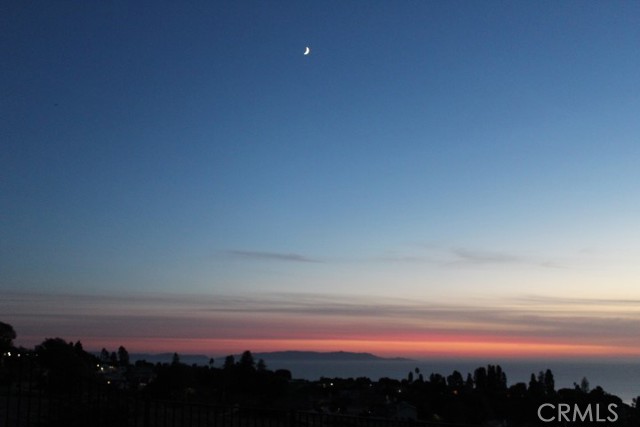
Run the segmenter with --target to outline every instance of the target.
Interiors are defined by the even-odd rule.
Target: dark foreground
[[[261,360],[256,363],[248,351],[237,361],[230,355],[218,369],[212,359],[208,366],[184,365],[177,354],[171,363],[130,363],[125,349],[97,356],[85,352],[79,343],[68,343],[60,339],[49,339],[32,351],[14,348],[0,359],[0,427],[74,427],[78,426],[115,427],[237,427],[358,426],[362,427],[459,426],[520,427],[565,426],[636,427],[640,425],[640,408],[624,404],[621,400],[598,387],[591,389],[586,379],[573,388],[556,390],[551,370],[531,375],[530,382],[507,386],[506,375],[499,366],[480,367],[465,377],[456,371],[447,376],[433,373],[426,378],[417,369],[402,380],[384,379],[374,382],[367,378],[324,378],[318,381],[293,380],[287,370],[270,371]],[[564,419],[558,415],[558,409],[567,410]]]

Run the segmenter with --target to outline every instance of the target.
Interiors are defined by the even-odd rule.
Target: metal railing
[[[432,427],[453,425],[402,420],[320,413],[309,411],[249,408],[237,406],[222,406],[204,403],[158,399],[136,391],[122,390],[94,380],[75,380],[43,383],[41,372],[36,372],[32,369],[23,368],[25,364],[19,364],[16,370],[0,382],[0,427],[235,427]]]

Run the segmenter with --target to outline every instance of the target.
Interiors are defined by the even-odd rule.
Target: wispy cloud
[[[436,262],[433,258],[424,256],[416,255],[389,254],[388,254],[384,254],[384,255],[376,257],[370,258],[374,262],[378,262],[398,264],[433,264]]]
[[[598,298],[599,299],[576,297],[554,297],[539,295],[526,295],[511,299],[526,304],[542,305],[550,307],[564,306],[579,307],[583,306],[612,307],[619,306],[632,308],[640,312],[640,300],[636,299],[630,299]]]
[[[235,250],[231,250],[226,253],[235,256],[258,260],[268,260],[288,262],[313,263],[317,263],[321,262],[320,260],[311,258],[300,254],[292,253],[286,253],[263,251]]]
[[[527,295],[497,300],[437,302],[367,296],[296,293],[271,293],[236,295],[201,295],[133,294],[116,296],[32,294],[15,292],[0,300],[0,311],[8,322],[14,325],[20,338],[30,340],[24,343],[32,346],[48,336],[58,336],[100,346],[103,340],[169,340],[186,339],[203,341],[246,340],[247,345],[254,339],[266,344],[272,340],[344,340],[372,342],[384,340],[426,343],[433,341],[462,342],[543,342],[563,345],[608,347],[639,353],[636,331],[640,329],[640,305],[638,301],[612,300],[606,301],[582,298],[557,298],[541,295]]]
[[[462,248],[455,248],[451,250],[452,254],[462,261],[483,264],[492,263],[490,264],[499,263],[519,263],[523,262],[522,258],[509,254],[487,251],[473,250]]]
[[[442,267],[479,266],[528,266],[543,268],[562,268],[561,263],[556,260],[520,253],[495,251],[462,247],[423,245],[420,251],[413,250],[406,252],[390,250],[379,256],[370,258],[369,261],[399,264],[422,264]]]
[[[462,263],[484,265],[493,264],[498,265],[502,264],[521,265],[529,265],[547,268],[560,268],[559,264],[549,260],[538,259],[534,257],[502,252],[491,251],[465,248],[453,248],[450,251],[457,263]]]

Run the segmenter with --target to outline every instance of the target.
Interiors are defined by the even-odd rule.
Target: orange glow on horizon
[[[567,343],[515,340],[500,340],[494,339],[490,341],[449,339],[434,341],[405,340],[345,339],[208,339],[182,338],[166,338],[161,339],[139,338],[111,339],[106,341],[102,338],[81,340],[86,348],[98,350],[103,347],[114,348],[123,345],[131,352],[155,353],[174,352],[185,354],[198,354],[215,355],[238,354],[245,350],[256,352],[284,351],[290,350],[328,352],[333,351],[366,352],[385,357],[406,357],[421,358],[437,357],[473,358],[484,357],[522,359],[527,358],[634,357],[640,356],[640,348],[630,346],[624,347],[609,345]]]
[[[294,350],[366,352],[386,357],[515,359],[538,358],[592,358],[619,359],[640,357],[640,345],[635,338],[640,317],[637,306],[629,302],[547,297],[497,300],[491,304],[479,302],[477,306],[406,301],[392,298],[385,300],[329,295],[267,295],[265,301],[261,297],[215,298],[208,296],[175,298],[161,295],[144,300],[139,294],[130,297],[59,296],[19,294],[9,299],[9,313],[33,312],[31,317],[17,317],[16,328],[19,332],[16,344],[31,347],[38,346],[46,336],[61,336],[67,341],[81,341],[85,349],[99,351],[103,348],[113,351],[123,344],[131,353],[150,353],[204,354],[219,357],[244,351],[263,352]]]

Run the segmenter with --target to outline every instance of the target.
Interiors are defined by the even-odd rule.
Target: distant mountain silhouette
[[[368,353],[344,352],[345,351],[329,352],[301,351],[278,351],[274,352],[253,353],[255,359],[286,361],[334,361],[338,362],[351,361],[410,361],[411,359],[397,357],[391,358],[384,358]]]
[[[370,353],[360,352],[347,352],[343,351],[331,352],[301,351],[290,350],[292,351],[283,351],[252,353],[255,360],[263,359],[265,362],[276,361],[281,362],[285,361],[298,362],[307,361],[340,362],[359,361],[363,362],[388,361],[411,361],[411,359],[398,357],[388,358],[380,357]],[[171,363],[174,353],[131,353],[130,358],[132,362],[143,360],[153,363]],[[185,364],[190,365],[194,364],[201,365],[207,365],[211,357],[203,354],[179,354],[180,361]],[[214,356],[215,360],[215,366],[220,367],[224,359],[224,356]],[[238,360],[241,355],[234,355]]]

